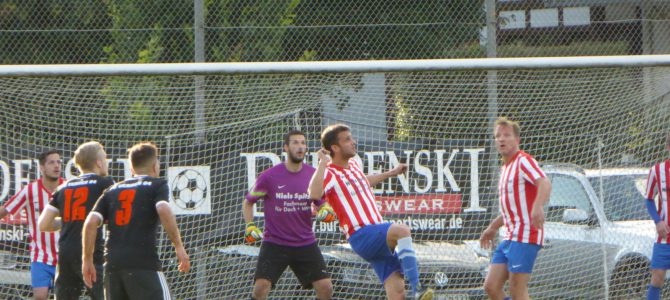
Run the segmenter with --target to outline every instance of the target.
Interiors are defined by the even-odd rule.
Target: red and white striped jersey
[[[343,168],[330,163],[325,171],[324,192],[327,200],[333,209],[339,220],[341,229],[347,236],[347,238],[357,230],[367,225],[378,224],[383,222],[381,215],[375,201],[374,195],[366,176],[359,165],[354,159],[349,159],[349,168]]]
[[[13,215],[21,211],[24,207],[25,209],[31,239],[30,243],[31,257],[31,262],[39,262],[55,266],[57,263],[57,249],[59,234],[58,232],[43,232],[39,231],[37,223],[40,214],[50,201],[51,194],[43,185],[42,178],[28,184],[18,193],[9,199],[4,205],[6,210]],[[59,185],[63,182],[63,178],[59,178]]]
[[[657,164],[651,168],[648,177],[646,193],[646,199],[650,199],[654,200],[658,194],[657,209],[660,219],[670,225],[670,221],[668,217],[668,209],[670,198],[670,182],[668,178],[670,175],[670,160],[668,160]],[[670,243],[670,235],[665,236],[658,236],[656,242],[659,243],[666,244]]]
[[[537,188],[535,184],[537,180],[546,176],[532,156],[522,151],[518,151],[510,161],[502,166],[498,187],[500,198],[500,213],[502,214],[506,231],[505,239],[525,243],[542,245],[544,238],[544,232],[531,225],[531,213],[534,201],[536,200]]]

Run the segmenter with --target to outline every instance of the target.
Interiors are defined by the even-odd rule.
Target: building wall
[[[640,13],[643,20],[642,26],[643,42],[643,54],[670,54],[670,21],[668,18],[670,15],[670,9],[667,5],[663,6],[657,5],[642,5]],[[657,68],[653,69],[645,70],[645,100],[649,103],[656,103],[658,102],[670,104],[670,68]],[[668,110],[668,105],[662,105],[664,109]]]
[[[350,126],[356,139],[363,141],[387,141],[387,136],[386,115],[385,92],[385,75],[381,73],[376,74],[363,74],[360,79],[361,83],[360,88],[346,87],[340,87],[338,91],[323,96],[323,127],[337,123],[344,123]],[[364,106],[351,105],[351,103],[364,103]]]

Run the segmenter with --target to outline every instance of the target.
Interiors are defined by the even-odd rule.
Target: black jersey
[[[61,217],[62,225],[58,246],[59,248],[59,261],[76,263],[81,262],[82,252],[82,230],[85,219],[102,193],[115,182],[109,177],[102,177],[92,173],[88,173],[72,179],[60,185],[53,195],[49,205],[57,209]],[[103,240],[99,229],[95,247],[94,260],[95,264],[101,264],[103,256]]]
[[[108,222],[105,249],[105,267],[114,270],[130,269],[161,270],[161,265],[157,252],[157,238],[159,219],[156,206],[160,201],[169,201],[169,188],[166,180],[147,176],[137,176],[112,186],[103,194],[94,207],[94,213],[99,213],[102,218]]]

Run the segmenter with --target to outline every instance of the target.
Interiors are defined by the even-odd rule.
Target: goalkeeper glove
[[[259,241],[263,238],[263,234],[261,230],[252,222],[248,222],[247,225],[245,232],[245,241],[248,243],[253,243]]]
[[[336,220],[336,217],[332,208],[333,207],[331,207],[327,205],[323,205],[319,210],[317,214],[316,219],[321,222],[328,223],[332,222]]]

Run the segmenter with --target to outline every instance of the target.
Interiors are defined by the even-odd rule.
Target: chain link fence
[[[252,272],[254,259],[235,267],[240,259],[215,261],[205,249],[212,248],[217,258],[225,255],[218,247],[237,246],[243,225],[239,212],[239,198],[247,188],[243,173],[247,171],[237,152],[269,151],[266,145],[299,120],[313,141],[324,123],[343,120],[358,126],[371,151],[408,151],[412,149],[483,148],[491,150],[488,114],[495,101],[497,113],[521,120],[529,133],[522,145],[540,160],[575,164],[587,168],[646,166],[668,155],[658,144],[668,129],[670,92],[667,68],[633,68],[622,70],[561,70],[486,72],[354,74],[313,77],[301,75],[251,76],[68,78],[2,78],[0,84],[4,93],[0,99],[6,117],[0,126],[0,160],[7,161],[35,156],[28,150],[50,143],[70,154],[76,144],[89,139],[101,140],[114,156],[117,172],[126,147],[140,138],[159,141],[169,135],[173,157],[184,161],[185,152],[195,165],[208,164],[220,176],[212,182],[214,214],[203,218],[183,217],[187,237],[204,228],[213,236],[193,238],[195,274],[173,280],[180,299],[245,298],[250,288],[245,274],[221,287],[219,276],[236,276],[239,270]],[[365,1],[235,0],[101,0],[77,1],[8,0],[0,2],[0,64],[141,63],[364,60],[458,58],[670,54],[670,1],[580,0],[373,0]],[[564,266],[563,259],[572,259],[574,266],[595,262],[582,270],[603,270],[600,258],[609,253],[589,226],[580,223],[599,247],[589,257],[570,244],[559,244],[573,235],[555,229],[553,255],[545,255],[531,293],[538,298],[555,299],[566,287],[583,283],[584,288],[564,297],[603,299],[608,290],[636,296],[648,278],[627,272],[646,270],[644,264],[631,268],[628,260],[605,267],[604,272],[621,275],[577,274]],[[481,206],[496,213],[494,181],[498,159],[489,154],[481,159],[489,164],[482,170]],[[601,224],[613,221],[595,193],[607,194],[605,187],[595,191],[587,181],[581,182],[588,188],[582,204],[602,211]],[[244,131],[251,112],[256,119],[281,113],[289,117],[273,121],[285,123]],[[464,216],[469,239],[476,238],[491,216]],[[336,260],[334,275],[342,278],[367,268],[346,266]],[[370,291],[356,280],[344,292],[349,300]],[[292,282],[281,285],[279,299],[300,298]],[[457,179],[467,183],[470,161],[462,160]],[[341,236],[334,227],[326,235],[334,244]],[[642,242],[626,241],[621,245],[651,246],[651,238]],[[567,174],[577,178],[591,176],[576,169]],[[457,270],[460,277],[482,279],[466,271]],[[0,299],[15,292],[0,286]],[[619,206],[626,212],[637,209],[625,203]],[[191,132],[205,132],[206,136],[190,137]],[[642,278],[629,289],[624,283]],[[450,235],[460,243],[466,235]],[[12,255],[24,247],[11,245]],[[567,175],[558,167],[554,176]],[[230,129],[230,123],[240,128],[240,133]],[[236,154],[227,161],[218,156]],[[24,285],[18,294],[29,295]],[[199,279],[212,277],[210,285]],[[578,199],[567,192],[565,199]],[[193,145],[193,139],[207,142]],[[565,184],[568,192],[577,190]]]
[[[321,60],[417,59],[440,58],[589,55],[670,54],[670,3],[666,1],[584,0],[497,0],[355,1],[349,0],[327,1],[273,0],[233,1],[175,0],[145,1],[119,0],[65,1],[10,0],[0,3],[0,64],[179,62],[205,61],[212,62]],[[496,11],[497,18],[487,17],[486,10]],[[487,31],[495,28],[497,35],[487,35]],[[203,57],[196,60],[196,53]]]

